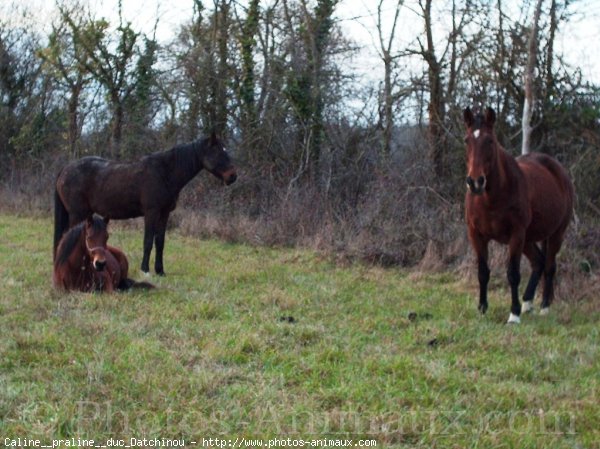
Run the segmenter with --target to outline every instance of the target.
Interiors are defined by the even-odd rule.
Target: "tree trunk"
[[[314,26],[312,29],[312,35],[309,40],[312,44],[312,50],[309,59],[309,65],[311,70],[312,78],[311,82],[312,112],[310,131],[310,161],[311,175],[314,180],[318,176],[320,163],[324,131],[323,116],[324,110],[323,87],[324,82],[323,75],[323,68],[325,60],[325,54],[333,25],[332,16],[337,0],[318,0],[314,12]]]
[[[539,19],[541,14],[541,9],[543,0],[538,0],[534,14],[528,45],[528,53],[527,64],[524,75],[525,94],[523,110],[522,125],[522,147],[521,154],[529,154],[531,150],[531,138],[532,128],[531,123],[533,112],[535,98],[534,85],[534,73],[536,65],[537,55],[537,39]]]
[[[395,12],[389,37],[386,43],[384,42],[383,33],[383,0],[379,0],[377,11],[377,27],[381,52],[381,56],[384,66],[383,110],[383,115],[382,119],[383,125],[383,153],[385,157],[389,157],[391,153],[391,144],[394,121],[393,112],[393,104],[394,100],[392,76],[393,67],[392,46],[395,39],[395,32],[401,7],[405,1],[397,0],[395,8]]]
[[[393,105],[392,90],[391,73],[392,69],[391,64],[391,58],[388,52],[384,52],[384,96],[383,139],[383,152],[385,157],[389,157],[391,153],[391,145],[393,126]]]
[[[254,54],[256,46],[256,34],[258,33],[259,21],[259,4],[260,0],[251,0],[245,20],[242,26],[242,31],[240,39],[241,49],[241,66],[242,76],[239,95],[239,99],[241,107],[241,121],[240,125],[242,136],[244,143],[244,149],[253,147],[252,143],[256,137],[257,116],[255,100],[255,67]],[[255,155],[250,154],[250,159]]]
[[[554,74],[553,70],[554,48],[555,35],[558,28],[558,24],[556,8],[557,8],[556,0],[551,0],[550,13],[549,11],[550,19],[550,24],[548,41],[546,65],[546,91],[547,97],[553,95],[554,91]]]
[[[77,148],[77,144],[79,137],[79,125],[78,120],[79,99],[82,89],[82,85],[78,83],[71,87],[71,95],[68,102],[68,128],[69,132],[68,136],[69,144],[69,151],[72,158],[78,158],[79,156]]]
[[[227,96],[227,92],[229,76],[228,61],[229,19],[229,4],[228,0],[222,0],[220,8],[217,13],[219,18],[218,23],[219,28],[218,35],[218,78],[216,84],[215,107],[215,118],[214,129],[219,135],[224,136],[227,128],[228,111]]]
[[[123,105],[119,99],[113,99],[113,109],[114,107],[113,116],[112,130],[111,143],[111,157],[114,158],[120,159],[122,155],[121,153],[122,133],[123,115],[124,117]]]
[[[424,58],[428,66],[428,79],[430,94],[430,99],[428,109],[429,126],[428,133],[429,137],[430,157],[435,172],[438,177],[443,176],[445,171],[444,163],[445,159],[445,135],[443,123],[445,118],[445,113],[444,94],[442,86],[442,68],[436,57],[433,36],[431,16],[431,12],[432,0],[426,0],[423,10],[425,23],[425,30],[427,41],[427,47],[424,51]]]

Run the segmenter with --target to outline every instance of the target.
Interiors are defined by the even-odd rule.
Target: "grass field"
[[[376,440],[377,447],[458,448],[600,448],[599,347],[600,315],[590,299],[577,304],[556,303],[549,316],[526,315],[519,326],[505,326],[510,301],[502,279],[491,293],[489,313],[483,318],[476,313],[475,285],[452,274],[416,275],[406,271],[357,265],[339,266],[313,252],[293,249],[270,249],[191,239],[169,231],[165,251],[166,278],[151,277],[158,289],[114,294],[59,294],[51,288],[51,220],[0,216],[0,447],[7,438],[93,438],[97,441],[120,438],[173,438],[199,442],[202,438],[323,439]],[[141,232],[114,227],[109,241],[129,254],[132,277],[140,280]]]

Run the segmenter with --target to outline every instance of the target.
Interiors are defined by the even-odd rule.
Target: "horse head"
[[[466,145],[467,176],[466,181],[467,188],[472,194],[479,195],[483,194],[488,188],[488,178],[490,174],[495,168],[495,164],[497,157],[498,146],[494,130],[494,125],[496,118],[495,111],[491,108],[487,108],[485,114],[477,113],[475,116],[469,107],[464,110],[464,119],[467,130],[465,139]]]
[[[107,242],[109,235],[107,230],[108,218],[104,219],[95,215],[87,217],[84,228],[86,249],[90,258],[92,265],[96,271],[103,271],[106,265],[106,260]]]
[[[214,132],[203,142],[204,146],[204,150],[202,156],[202,166],[215,176],[222,180],[227,185],[229,185],[236,181],[237,177],[236,170],[230,158],[221,141]]]

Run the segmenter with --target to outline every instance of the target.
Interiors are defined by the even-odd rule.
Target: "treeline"
[[[0,179],[8,180],[18,170],[42,170],[51,180],[57,163],[91,153],[114,158],[131,158],[189,141],[213,129],[227,141],[240,169],[240,180],[234,188],[209,194],[200,187],[190,189],[184,201],[197,210],[210,211],[221,225],[216,226],[204,215],[202,228],[268,243],[297,243],[309,238],[374,259],[405,263],[417,262],[430,244],[450,244],[460,230],[460,207],[464,186],[464,153],[462,111],[465,106],[493,106],[498,113],[498,135],[506,147],[518,154],[524,97],[523,76],[529,54],[531,3],[517,10],[513,2],[478,0],[379,0],[372,4],[373,50],[380,56],[378,66],[352,70],[361,64],[359,46],[344,31],[337,14],[344,2],[333,0],[249,0],[245,2],[193,0],[193,16],[179,25],[171,42],[159,42],[154,35],[137,31],[119,9],[113,20],[75,0],[60,0],[55,6],[47,32],[24,24],[31,12],[16,4],[19,20],[0,19]],[[600,91],[582,77],[580,68],[566,65],[556,45],[561,32],[578,9],[577,2],[550,0],[541,3],[535,65],[532,149],[555,155],[569,168],[577,186],[579,215],[598,218],[600,190],[599,117]],[[419,31],[405,45],[399,29],[405,21],[418,22]]]

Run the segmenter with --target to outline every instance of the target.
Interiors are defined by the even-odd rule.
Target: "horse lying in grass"
[[[107,229],[108,220],[94,215],[72,228],[62,237],[57,248],[54,262],[53,281],[55,288],[66,291],[80,291],[87,292],[100,291],[112,293],[116,290],[125,290],[133,287],[146,288],[153,288],[153,285],[145,282],[139,283],[128,278],[128,261],[124,253],[117,248],[107,245],[109,235]]]
[[[124,219],[144,216],[144,237],[141,270],[148,274],[150,254],[154,244],[156,248],[155,270],[158,275],[164,275],[163,253],[167,223],[170,212],[175,209],[179,194],[183,187],[204,168],[228,185],[237,179],[236,171],[222,143],[213,133],[210,137],[187,144],[177,146],[168,151],[158,152],[145,156],[139,161],[128,163],[112,161],[97,157],[85,157],[70,163],[62,169],[56,180],[55,199],[55,218],[54,253],[64,232],[93,213],[113,219]]]
[[[466,220],[469,238],[477,257],[480,290],[479,309],[482,314],[488,309],[487,290],[490,272],[488,265],[488,244],[491,239],[509,246],[507,277],[510,285],[512,302],[508,323],[519,323],[522,310],[526,312],[533,310],[533,300],[539,280],[544,277],[541,314],[546,314],[553,298],[556,267],[556,256],[561,247],[567,227],[573,217],[574,188],[566,170],[553,158],[545,154],[533,153],[514,159],[498,143],[494,130],[495,112],[490,108],[483,114],[474,115],[468,107],[464,112],[467,134],[465,140],[467,148],[467,191],[465,201]],[[522,253],[530,260],[532,273],[523,297],[523,310],[517,294],[520,281],[520,262]]]

